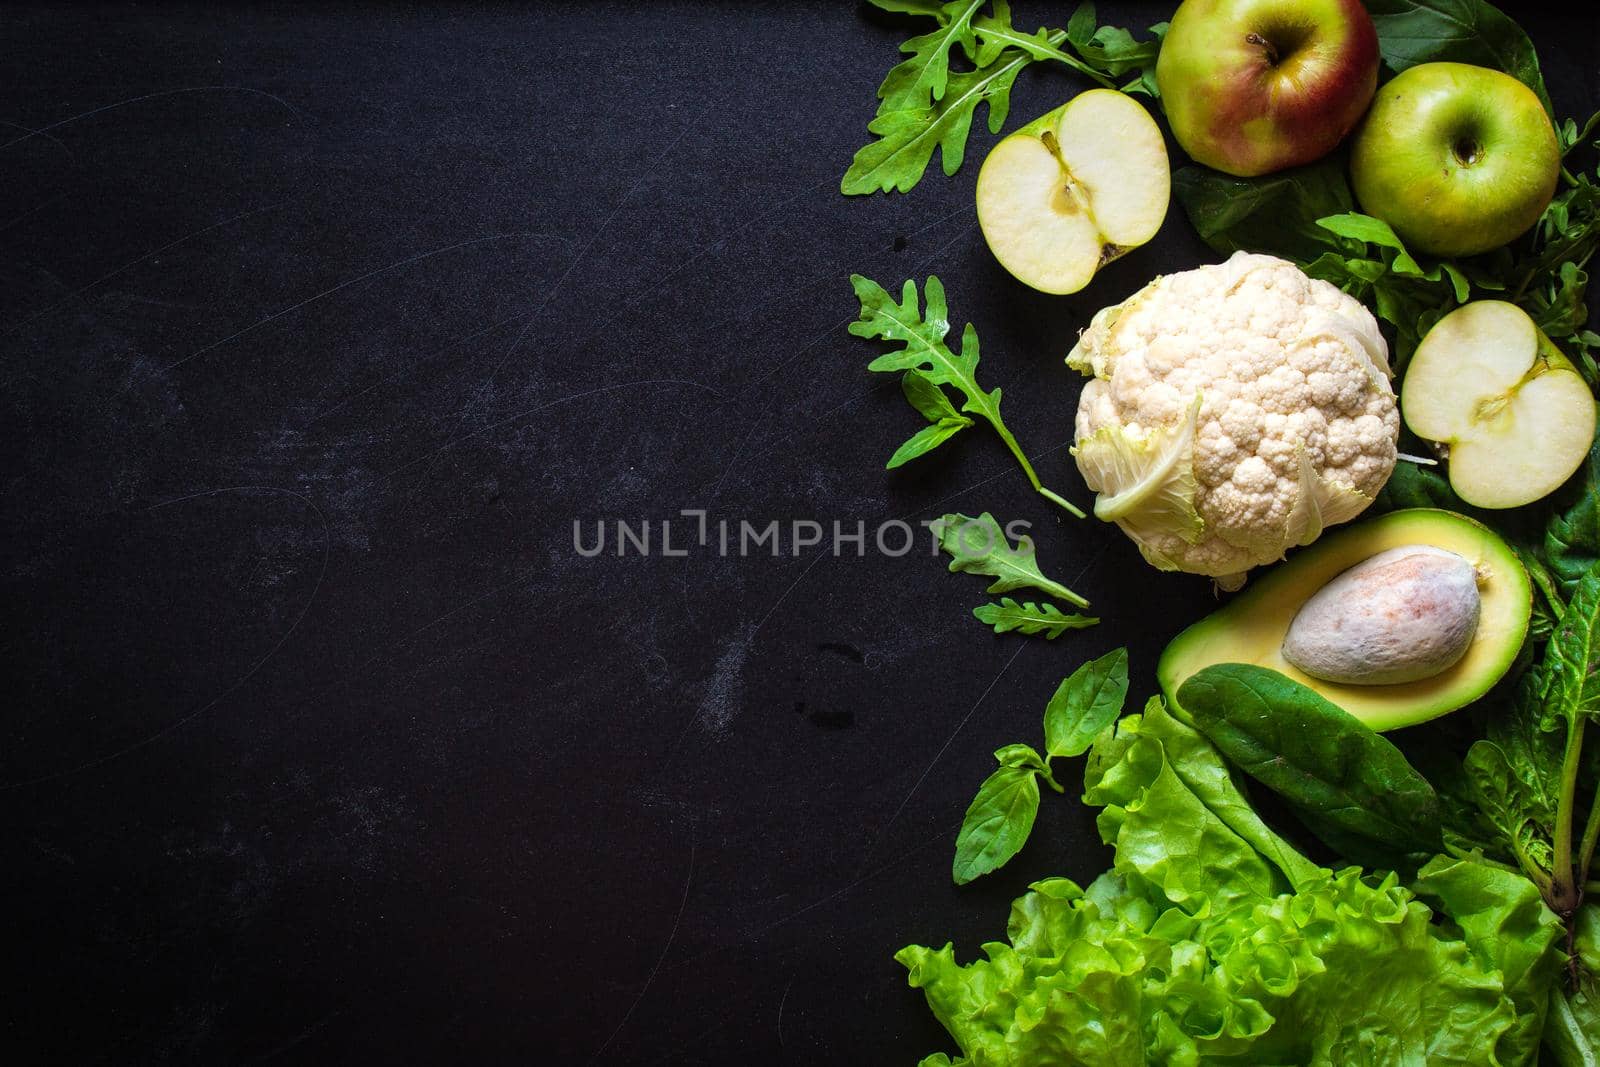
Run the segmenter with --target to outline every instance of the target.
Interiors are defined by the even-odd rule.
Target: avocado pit
[[[1379,552],[1336,576],[1307,600],[1295,616],[1282,643],[1281,654],[1286,661],[1313,678],[1340,684],[1368,686],[1392,685],[1434,678],[1459,663],[1474,641],[1481,613],[1479,575],[1471,562],[1456,553],[1429,545],[1412,543]]]

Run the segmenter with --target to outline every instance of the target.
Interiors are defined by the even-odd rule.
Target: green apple
[[[1537,95],[1522,82],[1498,70],[1458,63],[1436,62],[1411,67],[1383,86],[1354,141],[1350,166],[1354,189],[1364,211],[1386,221],[1412,248],[1438,256],[1467,256],[1487,251],[1515,239],[1533,225],[1550,202],[1559,178],[1561,155],[1554,128]]]
[[[1099,89],[1085,92],[1000,141],[987,155],[976,182],[977,218],[988,246],[1004,268],[1022,282],[1048,294],[1068,294],[1084,288],[1102,266],[1153,238],[1164,220],[1170,197],[1170,167],[1160,129],[1142,106],[1121,92]]]
[[[1356,125],[1372,99],[1377,82],[1379,50],[1375,27],[1360,0],[1184,0],[1172,19],[1159,54],[1156,72],[1162,103],[1177,142],[1198,162],[1236,176],[1253,176],[1308,163],[1330,152]]]
[[[1465,502],[1485,509],[1522,506],[1550,494],[1577,470],[1588,453],[1596,431],[1596,402],[1583,378],[1521,308],[1503,301],[1474,301],[1444,316],[1418,345],[1405,375],[1400,399],[1403,417],[1414,434],[1447,447],[1449,481]]]

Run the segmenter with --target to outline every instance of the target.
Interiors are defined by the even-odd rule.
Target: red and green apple
[[[1378,39],[1374,25],[1360,0],[1185,0],[1172,19],[1158,58],[1157,77],[1162,103],[1177,141],[1195,161],[1236,176],[1253,176],[1311,162],[1333,150],[1357,124],[1374,96],[1379,64]]]

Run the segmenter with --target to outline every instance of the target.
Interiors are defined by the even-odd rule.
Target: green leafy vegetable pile
[[[1600,440],[1575,486],[1534,506],[1483,517],[1516,548],[1537,589],[1530,640],[1506,685],[1440,727],[1418,761],[1315,692],[1265,668],[1214,665],[1187,679],[1170,708],[1158,698],[1119,722],[1130,684],[1124,649],[1084,664],[1063,681],[1045,709],[1042,745],[1007,744],[968,809],[957,837],[951,877],[962,885],[1011,861],[1032,833],[1044,786],[1063,794],[1054,761],[1088,755],[1083,796],[1115,861],[1085,889],[1063,878],[1039,882],[1013,905],[1006,940],[983,945],[984,958],[960,965],[952,948],[907,947],[897,955],[961,1051],[929,1055],[922,1067],[1182,1065],[1600,1064],[1600,884],[1591,868],[1600,844],[1600,684]],[[1200,236],[1215,250],[1275,253],[1364,301],[1386,326],[1398,371],[1441,317],[1470,299],[1491,296],[1519,304],[1597,387],[1600,335],[1587,329],[1587,267],[1600,243],[1600,172],[1578,165],[1599,143],[1600,114],[1556,122],[1564,163],[1558,193],[1528,235],[1492,253],[1451,261],[1414,254],[1387,223],[1359,212],[1342,153],[1300,169],[1244,179],[1189,165],[1174,174],[1174,190]],[[1034,62],[1057,62],[1105,87],[1156,96],[1153,70],[1166,24],[1145,40],[1097,23],[1093,5],[1081,4],[1064,29],[1015,30],[1006,0],[871,0],[877,8],[933,20],[881,84],[872,142],[858,152],[841,185],[845,194],[911,190],[939,149],[947,175],[959,169],[977,108],[986,103],[991,133],[1004,126],[1016,77]],[[969,324],[952,350],[945,293],[937,278],[905,283],[900,300],[859,275],[857,335],[899,344],[869,369],[900,374],[905,397],[926,422],[889,459],[891,469],[932,451],[981,419],[992,426],[1039,493],[1082,516],[1043,485],[1000,415],[1000,393],[977,384],[977,333]],[[1529,85],[1554,117],[1532,43],[1512,19],[1483,0],[1367,0],[1389,71],[1442,60],[1497,67]],[[1030,538],[1013,544],[988,512],[945,516],[934,526],[952,570],[989,576],[992,595],[1027,589],[1084,609],[1088,602],[1041,572]],[[973,611],[994,632],[1055,637],[1098,620],[1005,595]],[[1434,470],[1401,463],[1374,508],[1433,506],[1473,514]],[[1298,826],[1270,824],[1250,801],[1254,786],[1273,791]]]
[[[1099,833],[1116,851],[1112,868],[1084,889],[1063,878],[1039,882],[1012,906],[1006,942],[984,945],[985,959],[960,966],[951,948],[908,947],[897,954],[962,1052],[956,1059],[940,1052],[923,1059],[921,1067],[1163,1064],[1461,1065],[1531,1063],[1543,1035],[1562,928],[1529,881],[1498,868],[1440,856],[1423,867],[1409,888],[1393,876],[1321,868],[1269,828],[1257,815],[1217,750],[1153,699],[1143,712],[1099,733],[1088,756],[1084,801],[1099,808]],[[1009,788],[1025,795],[1032,778],[1018,769]],[[1588,999],[1559,1010],[1593,1012]],[[993,819],[1004,822],[1007,804],[997,800]]]

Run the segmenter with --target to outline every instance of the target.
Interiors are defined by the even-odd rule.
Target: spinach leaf
[[[1357,207],[1345,173],[1345,159],[1340,153],[1310,165],[1256,178],[1237,178],[1195,164],[1181,168],[1172,175],[1173,192],[1202,239],[1216,251],[1224,255],[1240,249],[1274,254],[1306,265],[1326,252],[1345,253],[1354,246],[1316,224],[1318,219],[1354,211]]]
[[[1073,757],[1086,752],[1096,737],[1121,714],[1128,688],[1128,656],[1126,648],[1119,648],[1099,658],[1083,664],[1062,682],[1048,704],[1044,717],[1046,752],[1051,757]]]
[[[1397,72],[1426,62],[1449,61],[1489,67],[1509,73],[1533,89],[1549,113],[1553,113],[1533,45],[1522,28],[1501,11],[1483,0],[1367,0],[1366,4],[1378,32],[1381,53],[1386,64]]]
[[[926,308],[921,307],[915,281],[905,280],[899,304],[877,283],[858,274],[850,278],[860,305],[860,318],[849,325],[849,332],[859,337],[899,343],[902,347],[890,351],[869,362],[868,369],[875,372],[915,372],[921,378],[905,387],[908,399],[927,417],[937,412],[941,424],[952,416],[925,389],[951,386],[965,396],[961,411],[982,417],[990,424],[1014,456],[1035,490],[1081,519],[1085,513],[1042,485],[1033,467],[1000,415],[1001,389],[985,391],[975,378],[979,357],[979,342],[974,328],[969,322],[962,333],[960,353],[950,349],[945,340],[951,327],[944,289],[937,276],[929,276],[925,284]],[[897,459],[913,445],[909,441],[896,454]],[[938,445],[936,441],[921,447],[922,453]]]
[[[1544,669],[1544,712],[1540,725],[1548,732],[1564,723],[1569,730],[1581,730],[1586,719],[1600,715],[1600,564],[1590,568],[1578,583],[1568,607],[1562,615],[1547,647]]]
[[[1011,547],[1002,528],[992,514],[986,512],[975,518],[959,514],[948,514],[933,523],[932,528],[942,548],[953,557],[948,570],[990,576],[997,579],[987,587],[989,593],[1005,593],[1021,588],[1035,588],[1079,607],[1088,608],[1088,601],[1061,584],[1044,576],[1037,563],[1033,541],[1025,534],[1019,537],[1015,548]]]
[[[1345,851],[1360,843],[1389,854],[1436,851],[1441,845],[1441,810],[1436,792],[1391,743],[1317,693],[1270,669],[1242,663],[1207,667],[1184,682],[1177,696],[1178,707],[1192,718],[1195,726],[1241,769],[1289,800],[1319,836],[1334,837],[1330,844]]]
[[[1035,820],[1039,803],[1038,768],[1003,764],[984,781],[967,811],[958,834],[952,876],[956,884],[963,885],[1000,867],[1019,851],[1028,838]],[[997,760],[1004,752],[1014,758],[1016,753],[1003,749],[996,753]]]
[[[1596,437],[1584,469],[1582,491],[1578,498],[1569,506],[1551,517],[1544,538],[1544,556],[1547,566],[1558,582],[1564,596],[1570,597],[1584,574],[1600,561],[1600,437]]]
[[[1098,624],[1100,619],[1079,614],[1066,614],[1049,602],[1019,602],[1009,597],[1002,597],[1000,602],[981,605],[973,610],[974,617],[993,627],[994,633],[1018,632],[1027,635],[1043,634],[1047,640],[1053,640],[1070,629],[1084,628]]]

